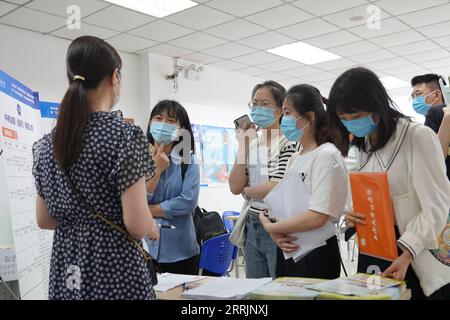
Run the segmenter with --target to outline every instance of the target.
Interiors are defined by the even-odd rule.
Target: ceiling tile
[[[382,8],[387,11],[391,14],[396,15],[400,15],[408,13],[414,11],[425,9],[434,6],[449,2],[446,0],[432,0],[422,1],[400,0],[382,0],[376,2],[376,5]]]
[[[450,3],[431,8],[420,10],[416,12],[400,16],[399,19],[403,21],[411,26],[416,28],[419,27],[433,24],[448,21],[449,17],[450,9]]]
[[[299,0],[292,3],[293,5],[312,13],[318,16],[322,16],[336,12],[346,9],[359,6],[367,3],[365,0],[350,0],[328,1],[324,5],[324,1],[310,0]]]
[[[246,16],[284,4],[279,0],[244,0],[246,1],[238,0],[213,0],[206,5],[234,15],[240,17]]]
[[[106,40],[107,42],[117,49],[120,50],[133,53],[143,50],[152,46],[156,45],[158,43],[153,41],[126,34],[122,34]]]
[[[283,59],[281,60],[275,61],[267,63],[260,65],[261,68],[274,72],[279,72],[296,68],[303,66],[301,63],[287,59]]]
[[[253,66],[253,65],[257,65],[281,59],[279,56],[273,55],[269,53],[263,52],[257,52],[250,54],[246,55],[232,59],[234,61],[245,64]]]
[[[340,31],[332,33],[306,40],[305,42],[315,46],[323,49],[327,49],[333,47],[340,46],[345,44],[357,42],[362,40],[362,39],[346,31]]]
[[[443,36],[446,35],[450,35],[450,21],[446,21],[448,22],[445,22],[429,26],[428,26],[417,28],[417,30],[430,38]]]
[[[223,38],[228,40],[233,41],[248,37],[254,35],[262,33],[268,30],[257,25],[241,19],[228,22],[223,24],[209,29],[204,30],[204,32],[215,36]]]
[[[450,66],[450,57],[438,59],[424,62],[420,63],[423,67],[430,69]]]
[[[287,35],[299,40],[310,38],[329,33],[333,32],[338,30],[338,28],[326,22],[319,19],[315,19],[308,21],[304,22],[290,26],[279,29],[277,30],[280,32]]]
[[[241,69],[246,67],[246,65],[231,61],[226,60],[222,60],[224,61],[216,62],[209,65],[216,67],[220,69],[229,70],[233,71],[231,70]]]
[[[283,71],[283,74],[289,75],[293,77],[300,78],[304,77],[311,74],[316,74],[322,71],[320,70],[310,66],[304,66],[297,68]]]
[[[279,82],[280,81],[290,78],[289,76],[278,73],[270,72],[272,73],[269,73],[259,74],[258,77],[264,79],[262,80],[266,81],[270,80]]]
[[[245,19],[270,29],[275,29],[308,20],[315,17],[297,8],[290,5],[286,5],[275,8],[253,15],[246,17]]]
[[[333,81],[336,77],[336,75],[332,73],[328,72],[323,72],[322,70],[322,72],[314,74],[308,75],[307,77],[308,81],[321,81],[333,79]]]
[[[404,31],[389,35],[379,37],[371,39],[371,42],[383,47],[388,48],[393,46],[397,46],[401,45],[422,40],[426,40],[424,36],[413,30]]]
[[[30,1],[28,0],[8,0],[8,2],[10,2],[14,4],[21,5],[23,5],[27,3],[28,2]],[[4,2],[3,0],[2,2]]]
[[[342,28],[348,28],[363,25],[366,29],[374,19],[371,19],[372,13],[368,9],[368,4],[355,8],[350,9],[333,14],[324,17],[322,18]],[[381,16],[381,19],[385,19],[391,16],[385,12],[381,10],[380,12]],[[359,17],[359,19],[351,19],[355,17]]]
[[[288,90],[294,86],[302,83],[302,81],[300,79],[296,78],[291,78],[284,80],[280,81],[280,84],[286,88],[286,90]]]
[[[393,47],[389,49],[391,51],[399,55],[403,56],[427,51],[437,49],[439,48],[439,46],[433,42],[429,40],[424,40],[405,45]]]
[[[39,32],[46,33],[53,31],[66,25],[66,19],[37,11],[23,7],[14,11],[0,19],[0,23],[6,24],[22,28]]]
[[[81,25],[81,29],[77,30],[78,29],[71,30],[65,27],[62,28],[50,34],[70,40],[74,40],[79,37],[84,35],[88,35],[95,36],[99,38],[104,39],[112,37],[119,34],[119,32],[87,24],[86,22]]]
[[[405,56],[405,59],[406,58],[416,63],[420,63],[426,61],[444,58],[450,57],[450,52],[449,54],[448,50],[442,49],[438,49],[434,50]]]
[[[271,31],[265,33],[239,40],[237,42],[244,45],[254,48],[262,50],[273,48],[286,44],[292,43],[297,41],[296,40],[287,36]]]
[[[440,45],[444,47],[450,47],[450,35],[447,35],[447,36],[431,39],[436,42]]]
[[[266,71],[256,67],[247,67],[247,68],[236,70],[235,71],[239,73],[245,74],[251,76],[256,76],[260,74],[262,74]]]
[[[349,68],[355,64],[354,62],[346,59],[336,59],[338,60],[334,60],[320,63],[314,65],[314,67],[327,71],[330,71],[343,68]]]
[[[383,70],[387,68],[391,68],[400,66],[409,65],[410,63],[409,61],[404,59],[404,58],[399,57],[395,57],[395,58],[380,60],[382,61],[377,61],[368,63],[368,67],[376,69],[379,70]]]
[[[177,39],[167,42],[170,44],[184,48],[194,51],[199,51],[220,45],[225,43],[228,41],[199,32]]]
[[[349,29],[349,31],[355,33],[363,38],[372,38],[381,36],[402,31],[409,29],[409,27],[395,18],[390,18],[383,20],[381,20],[380,24],[380,28],[369,28],[365,25]]]
[[[367,41],[362,41],[358,42],[341,46],[332,48],[329,49],[330,52],[337,54],[344,57],[355,55],[380,49],[379,47]]]
[[[386,73],[390,75],[394,76],[397,74],[402,74],[410,72],[419,74],[419,72],[423,70],[423,68],[413,63],[409,63],[409,64],[392,68],[383,68],[382,70]]]
[[[211,8],[201,5],[199,5],[194,7],[172,15],[163,19],[189,28],[198,30],[202,30],[208,28],[230,21],[235,19],[235,17]]]
[[[103,10],[88,17],[82,20],[91,24],[115,30],[125,32],[143,25],[147,24],[156,19],[156,18],[117,6],[111,6]]]
[[[349,57],[349,59],[353,60],[359,63],[368,63],[396,57],[395,54],[392,53],[386,50],[382,49],[383,50],[378,50],[364,53],[352,56]]]
[[[191,33],[195,32],[194,30],[183,27],[167,22],[163,20],[158,20],[156,21],[128,32],[130,34],[136,35],[145,38],[161,42],[165,42],[170,40],[184,36]]]
[[[165,44],[161,44],[150,48],[149,49],[144,51],[145,52],[152,52],[157,54],[164,55],[170,57],[180,57],[188,54],[192,52],[191,51],[186,49],[173,46]]]
[[[228,59],[251,53],[256,51],[256,50],[239,44],[233,43],[228,43],[223,45],[209,49],[205,50],[203,50],[204,53],[223,58],[224,59]]]
[[[18,7],[18,6],[11,4],[3,2],[0,2],[0,16],[2,16],[10,12]]]
[[[57,0],[59,1],[51,0],[34,0],[27,4],[26,7],[54,14],[65,18],[69,17],[67,11],[70,5],[74,5],[79,7],[81,12],[81,17],[84,17],[104,8],[110,5],[110,4],[103,1],[91,0]]]
[[[220,61],[221,59],[219,58],[208,55],[207,55],[200,53],[194,53],[181,57],[184,59],[188,61],[195,62],[203,64],[206,64]]]

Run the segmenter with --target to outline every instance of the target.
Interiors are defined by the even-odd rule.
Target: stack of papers
[[[253,291],[249,295],[250,299],[259,300],[308,300],[315,299],[319,295],[318,291],[313,290],[306,288],[306,286],[320,283],[327,280],[306,278],[288,277],[283,277],[275,280],[264,286]]]
[[[154,285],[154,290],[160,292],[166,292],[169,290],[182,285],[185,284],[198,281],[206,278],[207,277],[200,276],[184,275],[168,273],[164,273],[159,275],[158,276],[158,283],[155,287]]]
[[[306,213],[309,209],[311,194],[299,175],[294,173],[288,176],[281,182],[268,194],[264,200],[270,211],[276,216],[278,220],[283,220],[292,216]],[[329,219],[322,227],[309,231],[289,234],[298,239],[292,242],[299,245],[299,249],[292,253],[284,253],[285,259],[293,258],[296,263],[303,257],[311,251],[326,244],[326,240],[336,234],[336,228]]]
[[[181,293],[183,298],[194,299],[219,300],[241,300],[247,298],[250,293],[251,292],[263,286],[272,281],[272,278],[252,279],[232,278],[226,277],[222,277],[213,280],[198,287]]]
[[[406,288],[406,286],[404,282],[382,277],[376,275],[362,274],[357,274],[352,276],[339,278],[334,280],[326,281],[316,284],[305,286],[309,289],[318,291],[317,299],[336,299],[381,300],[393,300],[400,299],[400,297]]]

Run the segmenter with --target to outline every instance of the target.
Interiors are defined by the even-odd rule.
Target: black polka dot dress
[[[52,132],[36,142],[33,148],[34,160],[33,170],[38,194],[44,199],[51,216],[56,217],[57,225],[54,235],[50,270],[49,289],[49,300],[108,300],[112,299],[129,300],[144,300],[155,299],[155,294],[151,285],[149,273],[142,255],[128,238],[100,220],[89,217],[90,212],[77,200],[68,185],[66,178],[57,165],[53,156]],[[92,114],[85,130],[83,148],[79,158],[70,170],[71,179],[90,204],[111,221],[125,228],[121,203],[121,194],[140,179],[144,177],[148,180],[153,176],[153,163],[150,158],[148,143],[141,129],[136,126],[125,123],[120,112],[98,112]]]

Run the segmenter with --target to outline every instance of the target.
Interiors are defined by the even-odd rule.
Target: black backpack
[[[200,246],[207,240],[227,233],[224,223],[219,213],[214,211],[209,212],[197,206],[194,211],[193,216],[193,220],[196,232],[197,241]],[[185,176],[187,170],[189,166],[188,164],[181,164],[182,181],[184,181]]]

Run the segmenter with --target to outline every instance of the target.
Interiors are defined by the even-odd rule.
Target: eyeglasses
[[[262,107],[274,109],[276,109],[279,107],[276,107],[274,103],[268,101],[264,101],[260,103],[254,102],[249,102],[248,105],[249,109],[253,109],[253,108],[261,106]]]

